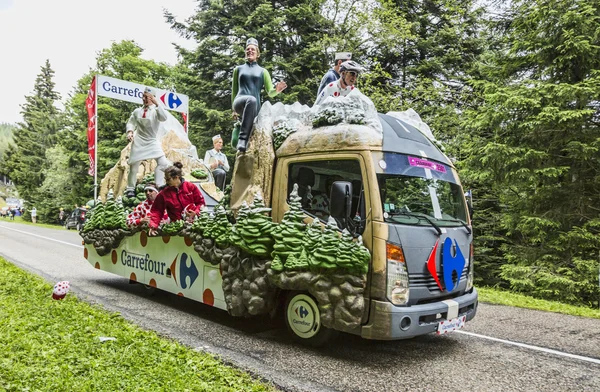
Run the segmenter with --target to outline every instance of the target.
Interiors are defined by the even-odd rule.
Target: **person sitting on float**
[[[274,97],[285,89],[288,85],[283,81],[278,82],[274,88],[269,72],[257,64],[257,60],[260,56],[260,51],[258,45],[258,41],[253,38],[247,39],[245,52],[246,56],[246,63],[235,68],[233,72],[232,91],[232,105],[234,119],[241,115],[241,125],[236,150],[244,154],[248,147],[248,142],[251,136],[254,121],[260,111],[261,105],[260,95],[263,87],[269,97]]]
[[[214,148],[206,152],[204,159],[204,163],[208,166],[212,173],[214,178],[215,184],[219,189],[224,190],[226,174],[230,169],[226,155],[221,151],[223,146],[223,140],[220,135],[217,135],[212,138]]]
[[[165,209],[171,222],[183,219],[193,220],[195,216],[199,214],[201,209],[205,206],[205,200],[197,186],[192,183],[185,181],[182,175],[182,170],[183,166],[181,162],[176,162],[165,170],[164,176],[167,186],[158,193],[150,211],[149,235],[155,236]]]
[[[318,96],[315,105],[319,105],[328,97],[337,97],[346,96],[352,92],[359,92],[358,88],[356,88],[355,84],[359,75],[363,70],[361,66],[354,61],[350,60],[343,62],[340,66],[340,78],[335,82],[328,84],[321,92]]]
[[[148,224],[150,221],[150,214],[151,208],[159,192],[155,184],[153,183],[147,183],[144,189],[146,195],[146,199],[135,207],[135,209],[127,216],[126,220],[127,226],[131,227],[138,226],[144,224]],[[168,223],[169,219],[165,213],[160,224]]]

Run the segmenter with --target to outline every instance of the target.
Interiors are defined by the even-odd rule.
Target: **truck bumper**
[[[404,339],[435,332],[440,321],[448,320],[465,315],[467,321],[471,320],[476,314],[478,302],[478,293],[475,288],[471,293],[452,299],[428,304],[417,305],[406,307],[396,306],[389,302],[373,300],[370,301],[370,311],[368,323],[361,328],[361,337],[368,339],[387,340]]]

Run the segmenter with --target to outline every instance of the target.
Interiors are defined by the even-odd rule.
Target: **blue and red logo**
[[[172,263],[170,268],[174,279],[176,284],[178,284],[183,289],[188,288],[188,277],[189,279],[189,287],[191,287],[200,274],[191,256],[186,253],[182,253],[179,259],[179,268],[178,273],[174,273],[177,271],[176,266],[179,255],[176,256]],[[188,259],[189,261],[189,267],[188,264]]]
[[[308,311],[304,306],[300,305],[295,310],[296,315],[301,318],[307,317],[309,313]]]
[[[441,259],[442,276],[444,285],[442,286],[438,276],[436,261],[436,257],[439,243],[439,238],[436,242],[427,262],[427,269],[433,277],[441,291],[444,291],[444,286],[447,291],[452,291],[458,284],[465,265],[465,259],[456,240],[454,240],[454,245],[451,238],[446,238],[442,246]]]
[[[160,100],[164,103],[167,108],[171,109],[175,109],[182,105],[183,101],[173,92],[169,92],[164,94],[160,97]]]

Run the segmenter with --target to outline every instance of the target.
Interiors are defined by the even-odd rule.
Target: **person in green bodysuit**
[[[280,93],[287,87],[286,83],[282,81],[273,86],[272,80],[268,71],[257,64],[257,60],[260,56],[260,52],[258,46],[258,40],[251,38],[246,41],[246,63],[235,68],[233,73],[232,92],[232,106],[234,113],[234,117],[241,116],[241,127],[237,147],[238,151],[244,153],[248,147],[248,141],[250,138],[254,121],[260,110],[261,105],[260,94],[264,86],[266,92],[269,97],[273,97]]]

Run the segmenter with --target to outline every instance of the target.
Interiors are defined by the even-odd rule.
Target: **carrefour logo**
[[[304,306],[300,305],[295,310],[296,315],[300,317],[301,318],[307,317],[309,313],[308,311]]]
[[[180,258],[178,254],[174,259],[172,263],[170,268],[171,272],[176,284],[177,284],[183,289],[190,288],[198,278],[199,272],[192,257],[186,253],[182,253]],[[178,259],[179,259],[179,269],[176,268]]]
[[[447,237],[442,246],[441,258],[442,276],[444,285],[442,285],[438,277],[436,258],[439,241],[438,239],[429,257],[427,264],[427,269],[433,277],[441,291],[443,291],[445,286],[446,291],[452,291],[458,284],[465,265],[465,259],[456,240],[453,243],[451,238]],[[456,282],[454,281],[453,276],[457,277]]]
[[[167,108],[171,109],[175,109],[182,105],[184,103],[183,102],[175,93],[171,92],[167,92],[160,97],[160,100],[164,103]]]

